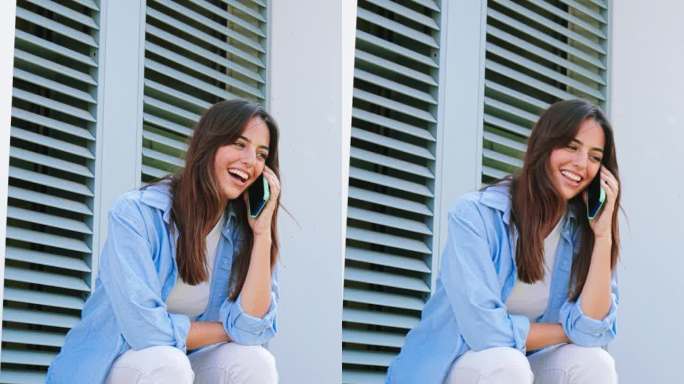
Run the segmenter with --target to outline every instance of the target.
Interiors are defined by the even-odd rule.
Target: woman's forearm
[[[270,233],[254,237],[254,241],[249,268],[247,274],[241,293],[241,304],[244,311],[248,314],[257,317],[263,317],[267,312],[271,303],[271,265],[270,261],[271,245],[271,240]]]
[[[529,351],[540,349],[552,345],[564,343],[569,343],[569,340],[565,334],[560,324],[542,323],[531,323],[530,328],[526,342],[526,349]]]
[[[223,342],[229,342],[230,338],[226,333],[221,322],[200,321],[191,322],[191,323],[186,342],[186,348],[190,350],[199,348],[203,346]]]
[[[606,316],[610,309],[611,301],[611,253],[612,241],[610,238],[598,237],[595,240],[590,267],[585,284],[580,295],[582,312],[589,317],[598,320],[602,319]]]

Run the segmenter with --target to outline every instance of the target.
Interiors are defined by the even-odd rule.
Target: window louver
[[[343,317],[343,383],[384,382],[387,367],[402,345],[405,334],[418,322],[424,303],[430,293],[432,242],[433,200],[437,107],[440,7],[433,1],[394,1],[360,0],[358,4],[352,120],[352,134]]]
[[[526,141],[539,114],[553,102],[573,98],[586,99],[602,107],[606,106],[607,89],[608,21],[608,5],[606,1],[596,0],[515,0],[490,0],[488,4],[486,46],[482,183],[488,183],[514,172],[521,167],[526,147]]]
[[[80,313],[91,286],[91,258],[93,227],[93,209],[98,76],[99,8],[95,1],[85,0],[66,2],[43,0],[17,0],[14,72],[12,96],[10,162],[7,219],[6,256],[0,383],[43,383],[46,369],[62,345],[65,333],[79,320]]]
[[[267,2],[257,0],[247,1],[158,0],[147,2],[146,19],[142,170],[142,181],[147,182],[166,175],[183,166],[183,155],[186,149],[186,142],[202,112],[218,101],[235,98],[249,99],[263,104],[265,98],[267,18]]]

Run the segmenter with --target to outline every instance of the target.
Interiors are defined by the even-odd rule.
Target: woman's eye
[[[263,153],[258,153],[257,155],[260,159],[265,160],[267,159],[268,155],[269,154]]]
[[[594,156],[593,158],[592,156],[592,160],[598,163],[599,163],[603,160],[601,159],[603,158]]]
[[[566,148],[571,151],[573,151],[577,150],[577,146],[573,145],[568,145]]]
[[[235,142],[234,144],[236,147],[241,149],[245,147],[244,143],[239,142]]]

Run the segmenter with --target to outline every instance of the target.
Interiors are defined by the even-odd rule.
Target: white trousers
[[[278,376],[274,357],[269,351],[260,346],[246,346],[230,342],[218,344],[192,354],[188,356],[179,349],[167,346],[157,346],[136,351],[129,350],[117,359],[110,370],[106,384],[157,384],[164,383],[193,384],[269,384],[278,382]]]
[[[613,358],[604,349],[582,347],[572,344],[563,344],[544,351],[539,352],[527,357],[516,349],[504,347],[494,348],[476,352],[471,351],[467,352],[454,363],[448,376],[445,384],[562,384],[617,384],[617,375]]]

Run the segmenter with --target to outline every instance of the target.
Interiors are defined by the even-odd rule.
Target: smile
[[[584,179],[581,176],[573,172],[566,170],[561,170],[560,172],[564,177],[566,179],[576,185],[580,185],[578,184]]]
[[[246,172],[240,169],[236,168],[230,168],[229,167],[228,172],[233,178],[237,180],[241,183],[245,183],[249,178],[249,174]]]

